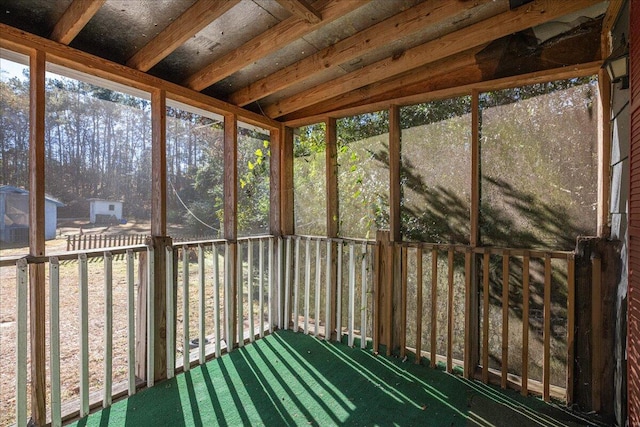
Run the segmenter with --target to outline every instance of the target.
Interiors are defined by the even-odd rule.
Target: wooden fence
[[[77,235],[67,235],[67,251],[87,250],[91,249],[106,248],[137,245],[144,244],[148,235],[144,234],[81,234]]]

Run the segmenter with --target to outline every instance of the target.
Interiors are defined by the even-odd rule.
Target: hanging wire
[[[206,223],[195,215],[187,206],[181,198],[175,188],[171,180],[168,180],[175,195],[181,204],[190,215],[199,222],[203,225],[214,231],[219,232],[220,230]]]

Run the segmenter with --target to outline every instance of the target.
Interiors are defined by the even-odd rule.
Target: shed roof
[[[25,189],[13,186],[8,185],[0,186],[0,193],[11,193],[23,195],[28,195],[29,191]],[[49,195],[45,194],[45,200],[54,204],[58,207],[66,206],[65,204],[53,197]]]

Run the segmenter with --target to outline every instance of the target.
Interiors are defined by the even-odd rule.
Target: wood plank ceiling
[[[601,39],[608,15],[622,0],[577,0],[317,0],[311,4],[303,0],[3,0],[0,23],[32,33],[189,88],[281,121],[298,120],[339,110],[389,103],[427,93],[455,93],[455,89],[487,81],[549,70],[593,69],[602,58]]]

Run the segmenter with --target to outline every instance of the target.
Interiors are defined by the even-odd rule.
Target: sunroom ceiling
[[[538,71],[594,62],[601,59],[601,33],[612,8],[608,1],[586,0],[320,0],[310,3],[300,0],[3,0],[0,21],[5,24],[139,70],[276,119],[286,120],[460,85]]]

